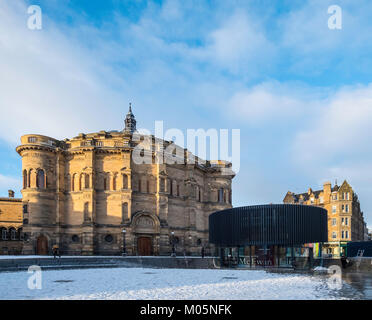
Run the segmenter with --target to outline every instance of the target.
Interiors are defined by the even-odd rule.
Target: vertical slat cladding
[[[327,241],[327,213],[325,209],[317,207],[300,205],[286,204],[279,204],[277,205],[268,205],[241,207],[215,212],[209,216],[209,236],[210,242],[220,246],[268,245],[300,245],[306,243]]]

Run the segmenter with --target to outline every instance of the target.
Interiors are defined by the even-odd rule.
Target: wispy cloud
[[[12,190],[18,192],[21,188],[21,180],[22,179],[18,178],[7,176],[0,174],[0,190]],[[4,193],[5,194],[0,194],[0,197],[7,197],[8,195]]]

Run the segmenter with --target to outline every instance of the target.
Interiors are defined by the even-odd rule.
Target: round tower
[[[49,137],[38,135],[26,135],[21,137],[21,144],[16,150],[22,158],[22,167],[23,183],[22,187],[23,205],[23,219],[24,245],[23,254],[37,254],[41,255],[50,254],[53,246],[58,240],[56,236],[57,219],[56,208],[57,168],[57,151],[58,141]]]

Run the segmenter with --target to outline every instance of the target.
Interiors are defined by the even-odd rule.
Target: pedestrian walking
[[[53,245],[52,252],[53,250],[54,260],[56,258],[57,254],[57,248],[58,246],[57,245]]]
[[[341,257],[341,263],[343,268],[345,269],[347,266],[347,259],[345,255],[343,254]]]
[[[55,259],[57,255],[60,259],[61,257],[59,247],[57,244],[52,246],[54,247],[52,248],[54,257]]]
[[[202,258],[204,258],[205,254],[205,249],[206,248],[202,247],[201,252]]]

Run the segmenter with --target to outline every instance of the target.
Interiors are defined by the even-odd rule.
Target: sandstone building
[[[328,214],[328,242],[323,245],[324,252],[331,255],[340,255],[347,242],[352,241],[361,241],[365,240],[365,228],[366,224],[364,220],[357,194],[353,190],[351,186],[345,180],[341,186],[335,184],[333,188],[330,182],[324,183],[323,190],[313,191],[310,187],[307,193],[297,194],[288,191],[283,201],[285,203],[294,203],[324,207]]]
[[[9,190],[8,197],[0,197],[0,254],[21,254],[22,250],[22,199],[15,198],[13,190]]]
[[[195,164],[183,163],[168,164],[156,161],[150,164],[137,164],[133,159],[134,148],[141,142],[132,139],[136,133],[136,120],[130,108],[125,120],[125,129],[121,131],[104,131],[88,134],[80,134],[76,137],[60,141],[46,136],[33,134],[21,136],[21,145],[16,148],[22,159],[23,185],[22,191],[24,210],[23,217],[24,243],[23,254],[50,254],[53,245],[58,244],[62,254],[75,255],[120,255],[124,250],[131,255],[168,255],[174,247],[179,252],[186,251],[187,254],[199,254],[202,246],[208,247],[208,217],[211,212],[231,207],[231,183],[234,176],[230,163],[223,161],[202,161],[196,157]],[[175,157],[158,149],[160,141],[165,148],[174,142],[160,140],[152,136],[147,136],[149,142],[142,152],[154,159],[161,157]],[[193,156],[185,148],[181,152],[188,158]],[[232,174],[222,173],[228,169]]]

